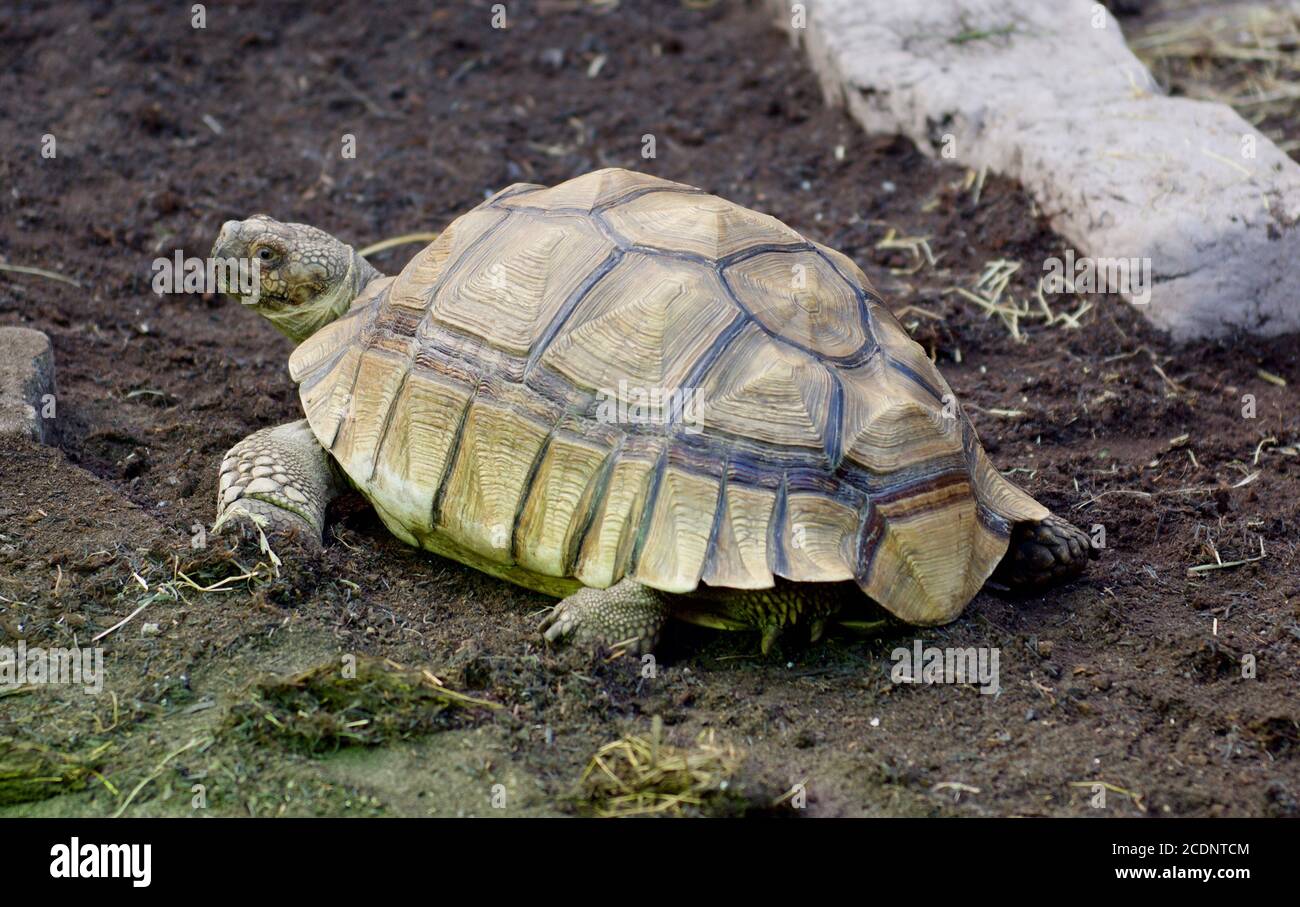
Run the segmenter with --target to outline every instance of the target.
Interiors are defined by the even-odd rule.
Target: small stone
[[[48,337],[40,331],[18,327],[0,327],[0,438],[23,437],[42,443],[54,443],[55,383],[53,350]]]

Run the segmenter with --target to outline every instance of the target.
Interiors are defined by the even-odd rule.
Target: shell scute
[[[747,257],[727,266],[723,273],[732,291],[753,318],[771,333],[790,343],[824,358],[845,359],[861,355],[869,339],[862,315],[862,302],[858,291],[839,274],[826,258],[813,252],[785,252],[769,251]]]
[[[586,296],[540,357],[540,363],[577,385],[610,393],[628,393],[630,389],[681,389],[714,342],[741,314],[728,300],[716,272],[697,264],[628,252]]]
[[[531,209],[550,212],[572,212],[587,213],[616,204],[630,197],[650,191],[670,191],[698,193],[697,189],[647,174],[616,168],[606,168],[579,176],[550,188],[537,187],[534,191],[505,192],[509,195],[498,203],[500,207],[512,209]]]
[[[445,279],[429,317],[438,324],[468,334],[511,355],[527,357],[544,330],[603,260],[616,249],[588,220],[573,218],[541,220],[517,214],[499,228],[499,235],[467,252]]]
[[[682,253],[714,261],[758,247],[770,245],[796,247],[808,245],[802,236],[775,218],[743,207],[712,195],[692,194],[661,190],[643,194],[604,212],[602,216],[611,229],[631,245],[673,253]]]

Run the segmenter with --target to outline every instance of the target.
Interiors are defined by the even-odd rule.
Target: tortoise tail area
[[[1079,533],[1000,474],[977,441],[967,447],[967,469],[953,469],[870,504],[860,538],[857,583],[864,592],[896,617],[916,625],[938,625],[954,620],[1000,565],[1013,559],[1007,555],[1016,533],[1059,523]],[[1065,544],[1065,556],[1054,559],[1047,572],[1049,582],[1077,574],[1066,536],[1053,533],[1051,541]],[[999,572],[998,576],[1030,577],[1032,571],[1012,569]],[[1035,548],[1033,564],[1045,561],[1041,548]]]

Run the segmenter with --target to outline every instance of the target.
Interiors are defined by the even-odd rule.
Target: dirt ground
[[[578,779],[599,746],[662,720],[664,743],[687,748],[706,730],[738,752],[725,797],[683,809],[792,815],[1300,816],[1300,558],[1300,400],[1296,337],[1173,346],[1118,298],[1059,296],[1035,297],[1044,260],[1065,248],[1017,185],[926,159],[904,140],[865,137],[841,112],[827,108],[801,57],[758,9],[741,3],[595,2],[511,2],[506,30],[491,28],[491,4],[326,4],[313,13],[285,4],[208,4],[206,29],[192,29],[186,3],[7,4],[1,12],[0,261],[51,270],[79,284],[0,271],[0,323],[46,330],[57,353],[59,448],[12,444],[0,451],[0,646],[80,646],[144,608],[103,639],[107,680],[102,696],[54,685],[0,689],[0,759],[24,753],[39,769],[0,789],[0,815],[259,815],[552,815],[590,812]],[[320,559],[242,580],[248,552],[190,545],[197,528],[212,524],[221,454],[251,431],[301,416],[286,366],[291,345],[265,322],[214,296],[152,294],[154,257],[206,254],[222,221],[259,212],[316,225],[358,245],[441,226],[494,190],[520,179],[548,184],[610,164],[690,183],[769,213],[857,259],[953,385],[998,467],[1048,506],[1106,534],[1106,548],[1085,579],[1036,599],[981,593],[953,625],[870,638],[841,635],[760,657],[755,636],[676,628],[651,679],[630,659],[605,662],[543,645],[536,626],[549,601],[404,546],[355,497],[336,508],[330,542]],[[389,659],[494,705],[436,709],[407,689],[337,706],[316,686],[286,707],[267,692],[274,676],[339,663],[343,655]],[[999,649],[1002,693],[992,697],[968,685],[893,685],[890,652],[913,642]],[[954,287],[992,298],[984,273],[996,261],[1017,263],[993,314]],[[406,245],[373,258],[391,274],[419,247]],[[274,733],[312,718],[315,735]],[[343,134],[356,136],[356,159],[339,156]],[[45,134],[57,137],[57,158],[40,156]],[[644,135],[656,136],[657,157],[641,158]]]

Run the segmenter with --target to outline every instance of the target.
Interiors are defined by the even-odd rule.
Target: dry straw
[[[712,729],[702,732],[690,747],[678,747],[664,741],[662,721],[657,715],[653,720],[649,739],[631,734],[604,745],[592,756],[581,778],[584,796],[602,817],[679,814],[687,807],[701,807],[726,794],[745,757],[734,746],[718,742]]]

